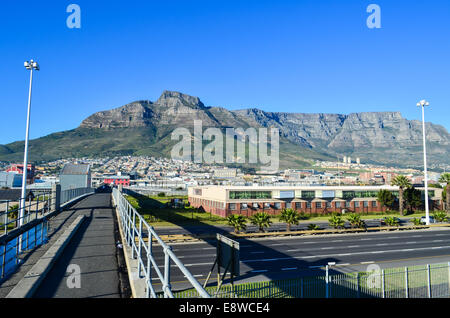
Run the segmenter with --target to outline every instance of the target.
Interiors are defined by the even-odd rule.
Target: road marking
[[[353,246],[348,246],[348,248],[353,248],[360,247],[360,245],[351,245]]]
[[[276,244],[271,244],[268,246],[281,246],[286,244],[283,243],[280,243]]]
[[[376,246],[386,246],[390,244],[387,243],[378,243],[380,244],[376,244]]]
[[[366,261],[364,262],[359,263],[361,264],[371,264],[376,262],[373,261]]]
[[[345,240],[332,240],[334,241],[330,241],[333,242],[343,242]]]
[[[290,252],[301,251],[301,249],[290,249],[292,250],[287,250],[287,252]]]
[[[388,237],[388,239],[396,239],[400,237],[398,237]]]
[[[205,250],[212,249],[216,249],[216,247],[206,247],[201,249]]]
[[[401,251],[405,252],[406,251],[413,251],[416,249],[402,249]]]
[[[353,254],[350,253],[346,253],[342,254],[338,254],[337,256],[348,256]]]
[[[413,235],[415,236],[411,236],[414,237],[422,237],[422,235]]]
[[[348,266],[351,264],[349,263],[343,263],[339,264],[334,265],[336,266]]]
[[[333,249],[336,247],[324,247],[320,249],[324,250],[329,249]]]
[[[290,268],[283,268],[281,269],[282,271],[295,270],[298,268],[296,267],[292,267]]]
[[[443,242],[445,240],[433,240],[433,242]]]
[[[418,242],[407,242],[404,244],[416,244]]]
[[[255,273],[259,273],[264,272],[268,272],[268,270],[254,270],[250,272]]]
[[[432,247],[432,249],[439,249],[443,248],[439,246],[437,247]]]
[[[318,266],[309,266],[309,268],[320,268],[324,266],[320,265]]]
[[[377,254],[384,253],[387,251],[373,251],[369,253],[373,254]]]

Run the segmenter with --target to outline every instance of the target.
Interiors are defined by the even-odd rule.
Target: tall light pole
[[[420,106],[422,110],[422,120],[423,140],[423,144],[424,166],[424,173],[425,195],[425,202],[426,220],[426,224],[429,225],[430,224],[429,213],[428,191],[428,184],[427,163],[426,150],[425,127],[424,107],[429,106],[429,102],[426,101],[426,100],[422,100],[416,104],[419,108]]]
[[[26,131],[24,153],[23,175],[22,180],[22,189],[20,203],[20,207],[19,226],[23,225],[23,219],[25,210],[26,196],[27,169],[28,163],[28,150],[29,130],[30,120],[31,102],[32,90],[33,70],[39,71],[39,66],[37,62],[33,60],[24,62],[25,69],[30,70],[30,79],[29,92],[28,103],[27,116]]]

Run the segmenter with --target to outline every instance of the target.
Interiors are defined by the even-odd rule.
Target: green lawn
[[[155,227],[164,226],[209,225],[227,225],[226,219],[206,212],[200,212],[196,209],[191,207],[177,208],[166,207],[165,204],[169,203],[173,198],[182,199],[185,203],[189,202],[187,196],[169,196],[165,197],[153,196],[143,196],[135,197],[128,195],[126,197],[131,204],[144,218],[148,223]],[[425,215],[425,211],[416,211],[408,215],[402,216],[396,211],[389,211],[385,212],[380,212],[365,214],[360,214],[362,220],[380,219],[388,216],[418,218]],[[306,214],[301,214],[305,217],[299,222],[308,224],[318,222],[326,222],[330,219],[331,215],[309,216]],[[270,220],[274,223],[282,223],[277,216],[273,216]],[[343,215],[343,219],[346,220],[349,213]],[[431,211],[430,215],[434,214]]]

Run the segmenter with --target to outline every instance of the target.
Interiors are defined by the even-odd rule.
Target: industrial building
[[[86,164],[66,164],[63,168],[60,173],[60,179],[61,191],[72,189],[80,188],[84,188],[91,187],[91,176],[90,165]]]
[[[188,188],[189,201],[191,206],[203,209],[207,212],[224,217],[233,214],[240,214],[248,217],[255,213],[264,211],[272,215],[279,214],[283,208],[292,208],[299,212],[312,213],[349,212],[364,213],[385,211],[386,207],[382,206],[377,200],[377,194],[382,189],[392,191],[394,195],[398,197],[398,187],[385,185],[381,186],[285,186],[281,187],[259,186],[197,186]],[[429,188],[429,200],[431,209],[442,209],[442,189]],[[423,192],[424,188],[416,188]]]

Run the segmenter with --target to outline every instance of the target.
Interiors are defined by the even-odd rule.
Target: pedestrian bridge
[[[48,193],[41,194],[36,202],[28,202],[22,226],[12,215],[11,210],[5,209],[0,227],[1,234],[0,241],[0,297],[15,298],[59,298],[114,297],[118,298],[173,297],[170,281],[170,268],[176,266],[185,276],[201,297],[209,297],[209,295],[147,222],[142,218],[117,189],[106,191],[103,187],[101,192],[90,189],[79,189],[64,194],[55,189]],[[164,260],[156,260],[152,252],[155,247],[164,252]]]

